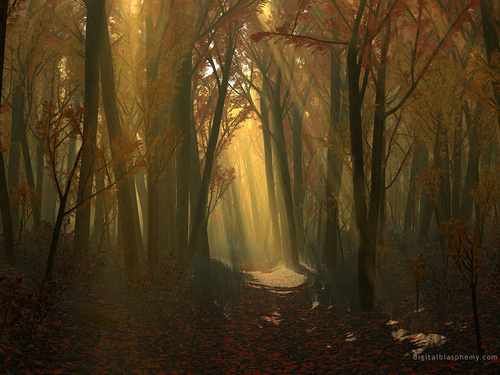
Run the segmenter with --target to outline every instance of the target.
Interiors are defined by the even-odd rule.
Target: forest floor
[[[192,285],[184,287],[181,292],[158,293],[146,299],[139,293],[130,290],[124,281],[110,275],[94,286],[92,293],[72,292],[59,301],[56,316],[50,330],[40,331],[35,340],[10,346],[2,344],[0,348],[0,373],[5,374],[169,374],[175,373],[248,374],[294,373],[329,374],[333,373],[358,374],[492,373],[499,371],[500,361],[450,360],[438,360],[427,357],[414,358],[414,354],[429,355],[476,355],[474,331],[454,324],[434,324],[430,343],[424,341],[425,336],[416,334],[406,336],[401,322],[392,321],[382,307],[377,305],[372,313],[351,311],[346,303],[324,304],[311,298],[311,286],[306,277],[283,268],[272,270],[262,265],[248,267],[247,280],[241,284],[234,298],[214,297],[218,304],[207,305],[207,301],[213,297]],[[485,353],[498,355],[498,327],[493,323],[483,329],[483,342],[491,347]],[[483,321],[488,321],[488,316],[482,316]]]

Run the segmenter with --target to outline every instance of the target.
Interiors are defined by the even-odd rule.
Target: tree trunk
[[[423,169],[424,169],[428,159],[428,151],[424,142],[419,142],[413,155],[407,200],[406,204],[404,224],[404,231],[407,232],[412,229],[416,231],[417,225],[416,209],[417,203],[417,199],[418,187],[415,179]]]
[[[44,170],[44,175],[42,191],[43,193],[41,198],[42,200],[42,219],[51,223],[55,223],[55,210],[57,202],[57,194],[51,177],[49,173],[45,167]]]
[[[12,264],[15,260],[12,220],[10,205],[9,192],[6,173],[5,169],[4,154],[3,148],[0,143],[0,207],[2,218],[3,235],[4,239],[5,253],[5,258],[7,262]],[[7,27],[8,10],[9,0],[0,0],[0,92],[3,87],[3,74],[5,50],[6,31]],[[1,103],[1,94],[0,96],[0,105]]]
[[[262,127],[264,147],[265,170],[266,176],[267,194],[270,213],[270,218],[273,236],[273,258],[274,262],[279,263],[282,259],[281,237],[279,225],[278,213],[276,199],[276,193],[273,169],[273,160],[271,138],[271,133],[269,123],[269,110],[266,104],[266,97],[260,97],[260,108],[262,120]]]
[[[200,163],[195,121],[191,115],[191,131],[192,136],[190,139],[190,153],[191,158],[190,165],[190,184],[191,217],[191,221],[193,221],[198,200],[200,195],[202,179],[201,178],[201,167]],[[201,256],[208,259],[210,256],[210,251],[208,233],[208,219],[206,209],[204,215],[205,218],[201,224],[199,244],[199,249]],[[192,100],[191,103],[191,114],[193,116],[192,107]]]
[[[487,55],[488,62],[491,67],[493,55],[500,52],[500,44],[498,31],[500,26],[499,21],[495,19],[495,9],[493,0],[481,0],[480,2],[483,30],[483,34]],[[499,82],[492,82],[493,92],[497,103],[500,103],[500,90],[498,86]],[[497,119],[499,128],[500,130],[500,113],[497,113]]]
[[[191,75],[192,63],[191,50],[189,50],[182,63],[180,74],[180,86],[173,102],[172,113],[172,122],[176,127],[182,131],[183,141],[176,155],[177,198],[176,207],[176,230],[177,234],[176,251],[180,254],[185,254],[188,246],[189,222],[189,201],[190,153],[190,144],[191,130],[190,121],[191,91]]]
[[[339,220],[338,215],[339,215],[338,198],[340,191],[343,167],[342,162],[338,156],[337,151],[330,146],[327,151],[327,166],[326,197],[327,201],[326,206],[327,213],[325,237],[323,256],[323,261],[329,269],[333,269],[336,263],[338,246]],[[340,120],[341,100],[341,76],[340,63],[336,58],[332,50],[330,55],[331,59],[331,79],[330,83],[331,89],[330,115],[329,130],[329,138],[333,139],[338,136],[337,129]]]
[[[470,113],[470,108],[466,105],[465,110],[465,116],[468,132],[469,154],[462,196],[461,215],[461,220],[465,223],[472,219],[473,199],[471,192],[476,186],[479,180],[479,170],[480,152],[477,143],[477,126]],[[478,106],[476,112],[480,110]],[[479,106],[480,103],[475,104]]]
[[[461,191],[462,175],[462,143],[463,145],[462,136],[462,115],[460,118],[458,126],[455,130],[454,139],[454,146],[451,170],[452,188],[452,197],[451,201],[452,215],[455,218],[460,218]]]
[[[135,176],[130,178],[126,182],[128,185],[130,191],[130,195],[132,199],[132,209],[133,213],[134,227],[136,231],[136,236],[138,249],[143,249],[143,245],[141,227],[139,212],[138,201],[138,196],[136,188],[135,180]]]
[[[19,169],[21,158],[21,149],[20,132],[23,126],[22,126],[24,107],[24,97],[21,85],[16,85],[13,91],[12,100],[12,114],[11,137],[11,141],[9,153],[8,178],[9,190],[11,195],[13,192],[12,188],[16,187],[19,181]],[[13,209],[17,211],[18,209],[19,202],[13,202],[14,206]]]
[[[148,194],[145,181],[146,177],[143,169],[141,169],[134,178],[137,190],[139,200],[141,209],[142,224],[143,242],[147,240],[148,216],[148,204],[147,200],[148,198]]]
[[[31,161],[31,155],[27,138],[27,131],[26,124],[24,116],[25,97],[21,87],[20,92],[19,101],[20,99],[19,108],[20,112],[18,113],[19,119],[18,117],[19,123],[15,126],[19,126],[18,134],[22,152],[26,176],[29,188],[36,191],[34,176]],[[38,209],[39,207],[33,199],[30,203],[34,209],[33,213],[34,227],[39,230],[41,221],[41,211]]]
[[[302,130],[303,108],[299,108],[300,104],[295,102],[292,107],[292,126],[293,142],[292,146],[293,152],[293,175],[294,179],[293,188],[293,197],[295,217],[296,222],[295,224],[297,232],[298,248],[299,252],[303,251],[304,247],[304,223],[302,209],[305,196],[305,190],[303,186],[303,170],[302,172],[303,165],[302,156],[303,152],[302,137]]]
[[[206,209],[208,198],[209,182],[210,182],[219,135],[223,115],[223,111],[229,82],[229,78],[231,66],[236,46],[235,36],[230,31],[227,36],[227,43],[226,56],[224,64],[221,68],[222,82],[220,82],[218,89],[218,97],[215,110],[205,158],[205,163],[200,191],[200,195],[197,201],[195,213],[193,219],[188,248],[188,256],[193,257],[198,248],[199,237],[206,215]],[[189,151],[189,142],[187,145]]]
[[[254,238],[259,239],[261,235],[261,225],[259,212],[258,207],[256,189],[255,184],[254,169],[250,151],[251,141],[247,138],[245,149],[246,168],[247,172],[249,188],[250,188],[249,195],[250,193],[251,213],[253,226]]]
[[[61,200],[55,224],[53,231],[49,253],[46,265],[44,280],[49,280],[52,276],[57,248],[61,230],[63,225],[65,206],[66,206],[67,194]]]
[[[283,125],[283,109],[281,103],[281,90],[282,74],[279,68],[275,84],[272,94],[272,108],[273,127],[276,143],[277,158],[279,165],[279,175],[282,187],[286,215],[286,219],[290,244],[290,261],[292,266],[295,267],[299,265],[298,248],[298,242],[297,229],[295,223],[295,218],[288,160],[287,149]]]
[[[42,198],[44,178],[44,160],[45,156],[44,151],[44,143],[42,139],[39,139],[36,150],[36,191],[39,196],[37,203],[37,209],[40,214],[40,223],[42,219]]]
[[[99,30],[101,30],[101,41],[100,66],[102,93],[103,102],[110,143],[113,143],[120,136],[125,136],[121,128],[119,114],[117,105],[113,63],[111,47],[107,23],[107,18],[104,6],[103,6],[98,17],[99,25]],[[126,230],[121,231],[125,265],[127,271],[131,271],[138,263],[138,244],[136,236],[133,205],[136,205],[136,197],[131,195],[128,183],[121,183],[117,185],[118,208],[118,216],[120,223]],[[127,162],[124,160],[118,162],[114,167],[115,179],[119,180],[125,175]],[[116,156],[116,150],[111,149],[113,158]]]
[[[101,36],[105,31],[107,34],[107,28],[105,23],[100,22],[99,18],[102,13],[105,13],[105,0],[85,0],[85,4],[87,9],[86,30],[85,53],[85,83],[84,102],[87,109],[87,114],[84,120],[83,133],[88,142],[84,146],[82,153],[82,158],[79,177],[77,194],[77,203],[81,203],[92,194],[93,175],[91,175],[91,166],[94,160],[92,146],[97,140],[98,114],[99,106],[99,66],[101,46]],[[79,251],[87,246],[90,234],[91,209],[90,205],[87,205],[76,211],[75,224],[74,247],[75,251]]]
[[[95,209],[93,230],[92,232],[93,238],[93,242],[95,245],[97,252],[100,252],[105,244],[104,241],[105,222],[104,215],[109,214],[104,212],[104,196],[99,194],[96,198],[96,202]],[[95,176],[96,190],[101,192],[105,187],[104,174],[99,174]]]

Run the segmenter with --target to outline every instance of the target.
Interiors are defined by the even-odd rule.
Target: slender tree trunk
[[[441,171],[440,183],[438,195],[438,208],[441,222],[436,223],[439,225],[444,221],[448,220],[451,216],[451,197],[449,163],[449,159],[448,144],[447,144],[445,131],[443,126],[439,123],[438,129],[439,138],[437,140],[437,148],[434,155],[434,161],[435,167]]]
[[[427,148],[423,142],[420,142],[417,146],[413,155],[407,200],[406,204],[404,224],[404,231],[407,232],[411,229],[416,230],[417,226],[416,208],[418,187],[415,179],[423,169],[424,169],[428,159],[428,152]]]
[[[428,236],[432,219],[433,208],[426,192],[422,194],[420,205],[420,214],[419,237],[419,241],[425,240]]]
[[[191,54],[190,49],[182,64],[180,78],[181,85],[177,93],[173,103],[172,113],[173,117],[172,122],[182,131],[183,141],[176,156],[177,197],[176,208],[176,228],[177,236],[176,251],[180,254],[185,254],[188,246],[189,222],[189,201],[190,153],[190,146],[191,128],[190,124],[191,88],[191,71],[192,67]]]
[[[44,160],[45,156],[44,151],[44,143],[42,139],[39,139],[37,144],[36,153],[36,191],[39,196],[37,203],[37,208],[40,214],[40,223],[42,219],[42,198],[44,178]]]
[[[133,201],[132,208],[133,213],[134,227],[136,231],[136,236],[138,249],[143,249],[143,243],[142,236],[140,219],[139,214],[138,200],[138,196],[135,183],[135,176],[130,178],[125,181],[128,185],[130,191],[130,195]]]
[[[139,200],[141,209],[142,225],[143,241],[145,242],[147,240],[148,216],[148,204],[147,200],[148,198],[148,194],[145,181],[146,177],[143,169],[141,169],[136,175],[134,179],[136,186]]]
[[[121,126],[116,98],[116,94],[111,46],[107,24],[107,17],[103,6],[98,17],[99,23],[99,30],[101,30],[101,40],[100,67],[102,91],[102,95],[110,143],[114,142],[120,136],[124,136]],[[118,216],[120,223],[125,230],[121,231],[126,271],[131,271],[138,263],[138,241],[136,235],[133,205],[136,205],[136,197],[131,195],[128,183],[123,183],[117,185],[118,209]],[[126,161],[119,161],[114,168],[115,179],[120,179],[126,174]],[[112,149],[113,159],[116,155],[116,150]]]
[[[294,103],[292,110],[292,126],[293,142],[292,146],[293,152],[293,175],[294,179],[293,188],[293,197],[295,217],[295,224],[297,232],[298,248],[299,252],[302,252],[304,248],[304,223],[302,209],[305,196],[305,190],[303,186],[303,170],[302,172],[303,165],[302,156],[303,152],[302,137],[302,128],[303,108],[300,108],[298,103]]]
[[[469,154],[462,196],[461,215],[462,222],[465,222],[472,220],[473,198],[471,192],[476,186],[479,180],[479,168],[480,156],[477,139],[477,125],[473,120],[468,106],[466,104],[465,111],[465,116],[468,132]],[[479,106],[479,102],[475,105]],[[475,109],[478,111],[481,109]]]
[[[24,116],[25,97],[21,87],[20,94],[18,100],[20,100],[19,107],[20,113],[18,114],[19,118],[19,121],[17,125],[19,128],[18,134],[22,152],[26,176],[29,188],[36,191],[36,189],[33,171],[31,160],[31,155],[27,138],[27,131],[26,124]],[[34,227],[39,230],[41,221],[41,211],[37,208],[39,207],[32,198],[31,204],[34,208],[33,217],[34,223]]]
[[[4,153],[2,145],[0,143],[0,207],[2,218],[2,222],[6,261],[11,264],[15,262],[15,258],[13,238],[13,232],[11,211],[10,206],[9,191],[7,183],[7,178],[5,168]],[[3,74],[5,50],[5,45],[7,24],[9,0],[0,0],[0,92],[3,87]],[[0,97],[0,105],[1,103],[1,95]]]
[[[57,202],[57,194],[52,180],[46,168],[44,168],[44,175],[42,191],[42,219],[51,223],[55,223],[55,210]]]
[[[281,91],[282,73],[278,68],[277,78],[274,89],[272,93],[272,112],[274,135],[275,135],[277,160],[279,164],[279,175],[283,191],[283,196],[285,208],[287,225],[290,244],[290,260],[292,267],[299,266],[298,247],[298,242],[297,229],[295,223],[295,218],[288,160],[286,144],[283,123],[283,109],[281,103]]]
[[[349,90],[349,116],[351,147],[353,188],[354,208],[357,232],[359,237],[358,260],[358,287],[361,309],[367,311],[371,310],[373,303],[373,281],[370,274],[370,261],[372,249],[370,247],[370,241],[376,242],[373,238],[369,238],[368,221],[368,213],[365,183],[362,119],[361,113],[362,109],[362,98],[360,90],[360,85],[361,67],[358,63],[357,58],[357,49],[359,27],[362,15],[366,6],[366,0],[362,0],[359,6],[355,21],[353,33],[348,51],[347,60],[347,70]]]
[[[493,0],[481,0],[480,2],[483,30],[483,34],[487,55],[488,63],[492,66],[492,59],[494,54],[500,52],[499,30],[500,24],[499,20],[495,18],[495,9]],[[492,82],[494,95],[497,103],[500,103],[500,90],[498,86],[499,82]],[[500,112],[497,116],[498,125],[500,130]]]
[[[482,347],[481,337],[480,330],[479,321],[479,317],[477,303],[477,298],[476,287],[474,284],[471,288],[472,300],[473,308],[474,322],[476,337],[477,346],[478,350],[478,355],[482,358],[479,358],[482,359],[483,354],[484,356],[484,351]]]
[[[386,138],[387,137],[383,136],[383,140],[382,153],[383,161],[381,171],[381,185],[379,217],[378,232],[378,246],[385,246],[385,239],[387,219],[387,204],[386,173],[386,166],[387,160],[385,156],[386,154]],[[396,220],[396,212],[393,213],[392,219],[393,229],[396,229],[397,224]]]
[[[323,261],[329,269],[333,269],[336,263],[338,244],[339,222],[338,214],[339,216],[338,198],[340,191],[343,165],[336,151],[330,146],[327,151],[327,168],[326,195],[327,202],[326,206],[327,215],[324,247],[323,256]],[[333,139],[338,136],[337,129],[340,120],[341,100],[341,75],[340,64],[333,52],[330,53],[331,63],[331,78],[330,82],[331,92],[330,112],[329,133],[329,138]]]
[[[55,224],[53,231],[49,253],[46,265],[44,280],[47,280],[52,277],[53,270],[55,261],[55,257],[61,230],[63,224],[65,207],[66,205],[67,195],[61,200]]]
[[[10,194],[14,193],[13,192],[12,188],[16,187],[19,181],[19,169],[21,158],[21,149],[20,132],[23,126],[22,126],[24,107],[24,97],[21,85],[15,85],[12,96],[12,116],[11,137],[11,141],[9,153],[8,180]],[[17,211],[18,209],[18,202],[13,202],[14,206],[13,209]]]
[[[101,46],[101,37],[107,30],[106,24],[99,21],[100,14],[105,12],[105,0],[85,0],[85,4],[87,9],[86,30],[85,53],[85,85],[84,102],[87,109],[87,114],[84,120],[83,133],[88,141],[82,151],[82,159],[78,184],[78,188],[77,203],[81,203],[92,194],[93,175],[91,175],[91,168],[94,161],[93,151],[91,144],[97,141],[98,114],[99,106],[99,66]],[[87,205],[76,211],[75,222],[75,226],[74,245],[75,251],[80,251],[87,246],[90,235],[91,205]]]
[[[462,136],[462,116],[460,116],[458,127],[455,131],[454,138],[454,146],[451,170],[452,188],[452,200],[451,204],[452,212],[451,212],[453,217],[460,218],[461,191],[462,177],[462,143],[463,145]]]
[[[94,224],[92,233],[93,235],[93,241],[96,247],[97,252],[100,252],[105,245],[104,240],[105,222],[104,217],[106,213],[104,213],[104,196],[99,194],[96,198],[95,212],[94,219]],[[95,176],[96,190],[101,192],[105,187],[104,174],[99,174]]]
[[[201,178],[201,167],[199,157],[198,145],[195,124],[193,116],[192,105],[193,101],[191,101],[191,132],[192,136],[190,139],[190,150],[191,156],[190,167],[190,191],[191,211],[191,221],[193,221],[198,200],[200,195],[202,179]],[[208,259],[210,256],[210,250],[208,234],[208,218],[205,211],[204,215],[205,219],[201,224],[199,244],[199,249],[201,256]]]
[[[254,170],[250,150],[251,145],[250,140],[247,139],[247,144],[245,148],[245,156],[247,169],[248,182],[250,189],[249,196],[250,194],[251,211],[253,227],[254,237],[256,239],[260,238],[261,234],[260,216],[259,213],[256,192]]]
[[[273,258],[274,262],[279,263],[282,259],[281,237],[279,225],[278,213],[276,199],[276,193],[273,170],[273,160],[270,125],[269,124],[269,110],[266,104],[266,97],[260,97],[260,107],[262,119],[262,125],[264,148],[265,169],[268,201],[270,213],[270,218],[273,236]]]
[[[200,191],[200,196],[198,199],[189,240],[188,250],[188,254],[191,258],[198,248],[199,238],[204,219],[207,217],[205,213],[208,197],[209,184],[213,168],[215,153],[221,125],[224,107],[229,81],[230,70],[236,46],[235,35],[229,34],[227,37],[227,43],[226,56],[224,64],[221,68],[222,80],[218,88],[218,97],[215,110],[205,158],[205,163]]]
[[[240,187],[240,183],[236,183],[236,178],[231,185],[230,190],[231,188],[231,193],[236,223],[236,227],[238,235],[237,239],[238,243],[240,249],[244,249],[247,245],[248,241],[247,240],[246,231],[241,210],[240,198],[240,194],[237,193],[241,191]],[[238,190],[236,186],[236,185],[238,185]]]
[[[149,265],[158,264],[159,260],[160,236],[160,226],[161,218],[160,213],[159,182],[160,176],[158,175],[160,164],[158,157],[159,150],[156,144],[159,136],[159,129],[158,108],[153,108],[147,115],[146,120],[148,124],[147,130],[146,141],[149,152],[149,157],[148,161],[150,170],[147,176],[148,181],[147,196],[147,205],[148,209],[147,214],[147,260]],[[146,17],[146,53],[148,63],[146,67],[147,85],[149,106],[151,107],[154,102],[154,82],[158,77],[158,60],[152,55],[155,41],[155,33],[152,16],[149,13]]]

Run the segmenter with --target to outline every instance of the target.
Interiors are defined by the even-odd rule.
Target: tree
[[[4,154],[5,150],[0,142],[0,207],[2,218],[2,222],[5,245],[5,256],[8,263],[13,263],[15,259],[13,236],[12,219],[6,173],[5,168]],[[1,0],[0,3],[0,92],[3,88],[3,76],[5,56],[5,46],[9,5],[9,0]],[[0,106],[1,104],[1,96],[0,98]]]
[[[136,141],[128,143],[122,140],[118,140],[111,145],[112,153],[112,159],[107,159],[107,154],[98,148],[95,142],[86,137],[81,126],[84,121],[86,108],[80,107],[75,110],[68,109],[63,113],[58,113],[55,106],[51,103],[44,103],[44,117],[38,126],[39,133],[45,144],[45,153],[48,159],[48,166],[53,183],[59,197],[59,207],[54,227],[46,266],[44,279],[46,280],[52,277],[56,253],[60,235],[63,226],[64,218],[83,206],[88,205],[93,198],[110,190],[115,187],[126,186],[127,179],[134,174],[141,165],[138,159],[129,170],[125,170],[122,175],[115,176],[114,180],[108,179],[108,184],[103,189],[95,191],[83,201],[78,200],[71,202],[71,195],[74,190],[74,183],[81,164],[82,153],[84,147],[91,147],[93,158],[89,181],[93,181],[95,174],[105,173],[109,174],[118,164],[122,165],[137,149],[140,143]],[[58,169],[58,162],[63,146],[69,139],[76,139],[82,143],[71,165],[71,170],[67,173]]]
[[[300,35],[295,32],[297,23],[301,18],[304,7],[300,6],[296,16],[281,27],[269,32],[259,33],[258,38],[280,38],[297,46],[325,50],[337,45],[345,46],[347,50],[347,71],[352,170],[353,194],[357,229],[359,236],[358,265],[358,284],[361,309],[368,312],[372,309],[374,292],[376,254],[382,191],[382,163],[385,120],[399,111],[413,94],[428,71],[432,63],[442,50],[445,43],[466,21],[470,10],[474,9],[474,3],[469,3],[454,16],[454,21],[442,37],[437,37],[431,48],[429,42],[423,47],[432,32],[428,30],[429,20],[425,18],[425,0],[409,6],[400,0],[385,2],[370,2],[362,0],[358,3],[344,4],[343,9],[330,4],[325,5],[326,9],[340,13],[337,18],[332,18],[329,23],[345,31],[339,39],[330,39],[314,35]],[[391,39],[396,35],[391,29],[391,24],[401,25],[400,36],[409,31],[403,29],[411,24],[415,34],[414,43],[410,45],[410,60],[408,66],[403,69],[408,82],[396,91],[397,99],[387,110],[385,86],[388,62],[386,60]],[[363,111],[370,75],[374,81],[375,91],[375,108],[373,112],[373,118],[371,150],[371,182],[368,194],[366,185],[365,160],[363,132]],[[346,16],[346,11],[356,15],[351,23]]]
[[[97,20],[99,27],[102,45],[99,58],[100,75],[101,83],[101,92],[109,137],[111,145],[118,144],[124,140],[126,141],[127,134],[122,130],[120,120],[117,102],[116,88],[110,37],[107,22],[108,18],[104,7],[98,9]],[[123,184],[118,184],[117,189],[118,204],[119,232],[121,243],[123,247],[125,266],[128,272],[132,270],[138,265],[138,241],[136,229],[136,224],[134,221],[134,206],[137,207],[136,194],[132,194],[132,190],[130,186],[131,180],[126,179]],[[129,161],[125,158],[114,164],[114,172],[116,180],[122,180],[126,175]],[[111,150],[113,158],[117,158],[118,155],[116,147],[112,147]]]
[[[99,63],[101,46],[100,43],[103,31],[100,30],[101,24],[98,19],[101,13],[104,11],[105,1],[95,0],[86,0],[85,5],[87,9],[86,25],[85,52],[85,94],[84,102],[87,109],[87,114],[84,120],[84,133],[86,138],[96,140],[97,134],[99,98]],[[82,149],[82,161],[79,178],[78,199],[81,203],[88,198],[92,193],[91,191],[92,181],[89,181],[92,158],[92,150],[89,145]],[[74,244],[75,250],[79,251],[83,249],[86,245],[90,236],[90,206],[87,206],[76,212]]]

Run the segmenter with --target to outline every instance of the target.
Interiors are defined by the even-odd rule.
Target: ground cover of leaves
[[[275,373],[292,374],[299,373],[322,374],[377,374],[474,373],[489,374],[498,373],[500,362],[432,360],[414,360],[411,353],[419,346],[409,338],[401,341],[394,339],[394,332],[406,327],[404,321],[391,324],[383,307],[377,306],[372,313],[349,311],[346,303],[326,304],[311,300],[309,281],[291,287],[263,285],[267,270],[261,265],[262,274],[248,273],[248,280],[232,300],[220,298],[218,305],[212,303],[214,297],[201,285],[194,285],[194,279],[189,279],[185,286],[175,291],[156,295],[148,300],[127,290],[124,284],[110,278],[96,285],[92,294],[69,293],[59,303],[56,319],[50,331],[40,332],[36,340],[28,344],[3,345],[0,349],[0,367],[5,374],[206,374],[268,374]],[[444,344],[426,349],[422,354],[435,355],[476,354],[473,326],[436,324],[426,330],[446,337]],[[483,316],[486,353],[498,355],[498,327],[488,324],[488,316]],[[420,315],[413,323],[417,325],[425,319]],[[277,276],[286,278],[286,273]]]

